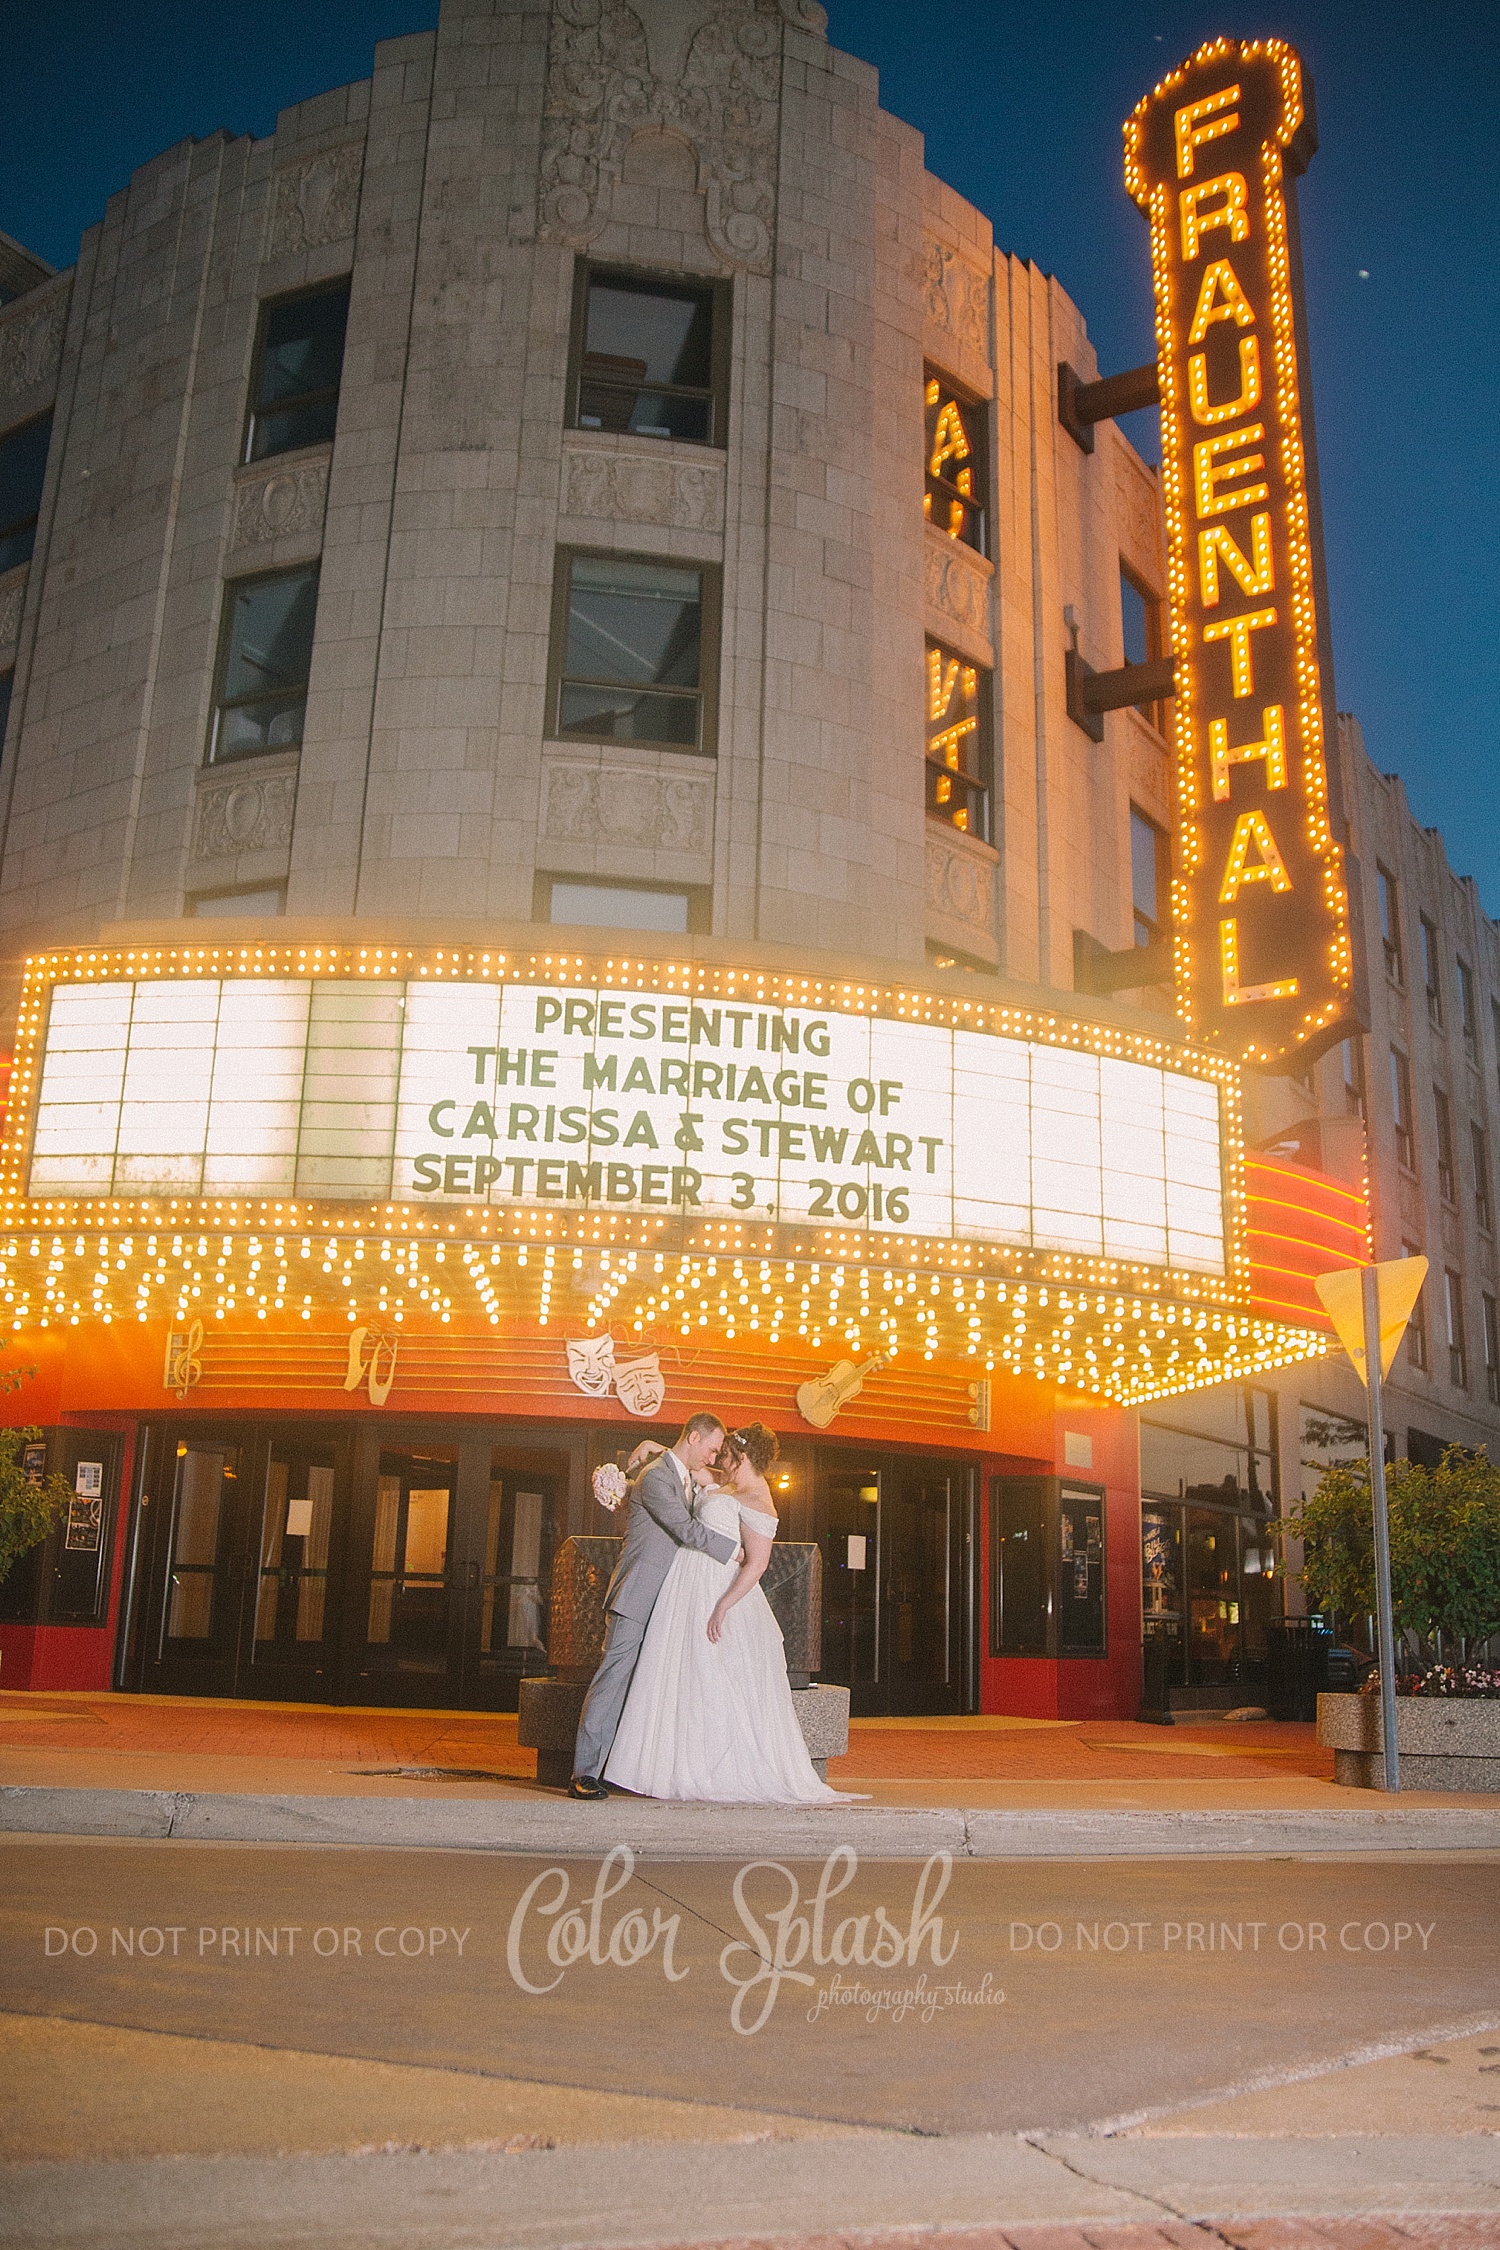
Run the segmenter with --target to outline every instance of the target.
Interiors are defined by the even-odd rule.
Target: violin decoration
[[[836,1362],[825,1374],[801,1384],[796,1392],[796,1404],[801,1417],[814,1428],[827,1429],[847,1403],[861,1392],[865,1377],[886,1364],[886,1355],[879,1354],[858,1367],[850,1359]]]

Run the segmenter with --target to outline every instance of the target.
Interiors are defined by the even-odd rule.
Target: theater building
[[[1078,680],[1162,657],[1167,574],[1160,481],[1108,419],[1084,443],[1059,422],[1059,366],[1098,375],[1081,312],[924,166],[921,135],[880,109],[874,70],[829,46],[812,0],[599,0],[592,7],[447,0],[436,31],[379,44],[369,79],[284,111],[272,138],[187,141],[140,169],[56,275],[10,244],[0,269],[0,630],[3,1012],[15,1029],[0,1241],[9,1362],[37,1371],[6,1403],[76,1492],[67,1522],[0,1587],[4,1683],[513,1709],[521,1676],[544,1665],[550,1558],[569,1532],[608,1530],[589,1473],[702,1405],[777,1428],[782,1517],[823,1555],[824,1677],[852,1683],[856,1710],[1132,1715],[1140,1700],[1142,1613],[1175,1588],[1182,1687],[1237,1684],[1282,1590],[1265,1523],[1340,1392],[1307,1276],[1366,1254],[1365,1142],[1325,1113],[1386,1115],[1374,1039],[1273,1076],[1184,1034],[1169,986],[1174,793],[1167,700],[1082,712]],[[1415,885],[1388,1000],[1412,1072],[1444,1076],[1450,1141],[1433,1127],[1433,1209],[1382,1122],[1374,1161],[1410,1181],[1377,1220],[1420,1248],[1453,1228],[1468,1390],[1432,1335],[1433,1430],[1497,1395],[1490,1204],[1458,1215],[1495,1101],[1496,932],[1426,848],[1441,1002],[1412,1010]],[[1339,752],[1373,837],[1354,897],[1406,865],[1411,822],[1350,738]]]

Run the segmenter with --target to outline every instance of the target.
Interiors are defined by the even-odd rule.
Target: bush
[[[48,1536],[65,1515],[71,1495],[65,1479],[55,1474],[40,1483],[29,1482],[23,1462],[23,1447],[41,1441],[39,1428],[0,1428],[0,1582],[18,1558]],[[0,1388],[7,1387],[0,1373]]]
[[[1485,1454],[1450,1445],[1436,1469],[1409,1462],[1394,1462],[1387,1470],[1394,1622],[1398,1636],[1411,1635],[1421,1644],[1441,1637],[1457,1641],[1462,1651],[1500,1632],[1500,1470]],[[1311,1499],[1281,1526],[1283,1536],[1304,1542],[1304,1561],[1299,1577],[1313,1607],[1347,1617],[1373,1614],[1376,1607],[1373,1550],[1373,1518],[1367,1460],[1325,1470]]]

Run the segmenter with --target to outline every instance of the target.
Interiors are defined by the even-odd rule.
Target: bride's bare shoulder
[[[770,1487],[763,1477],[756,1474],[738,1496],[743,1504],[773,1518],[780,1519]]]

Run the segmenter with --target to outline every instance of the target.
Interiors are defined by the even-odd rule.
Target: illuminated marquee
[[[1192,1031],[1248,1061],[1268,1065],[1319,1051],[1352,1021],[1350,938],[1340,847],[1330,828],[1319,610],[1321,570],[1302,426],[1298,259],[1292,185],[1316,146],[1299,57],[1286,43],[1220,40],[1206,45],[1143,100],[1125,127],[1127,187],[1151,221],[1176,703],[1181,855],[1175,914],[1179,1002]]]
[[[51,987],[24,1178],[30,1201],[371,1202],[414,1209],[666,1216],[685,1222],[733,1220],[811,1235],[835,1227],[876,1236],[1002,1245],[1218,1278],[1227,1275],[1222,1089],[1216,1075],[1021,1037],[777,998],[613,989],[603,984],[223,974],[62,980]]]

